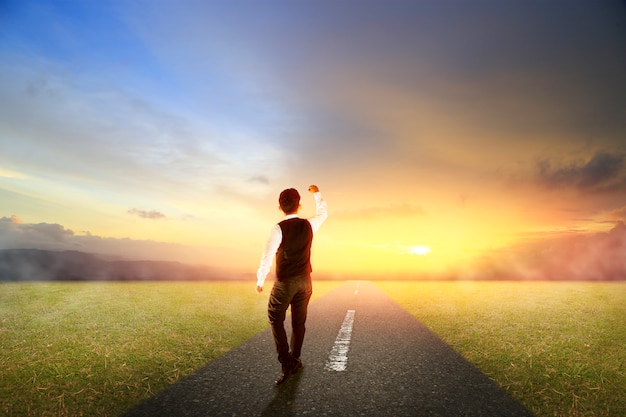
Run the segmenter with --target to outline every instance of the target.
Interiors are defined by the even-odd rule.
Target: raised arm
[[[317,231],[328,216],[328,211],[326,202],[322,196],[319,189],[316,185],[311,185],[307,190],[313,194],[316,204],[316,215],[312,218],[308,219],[311,225],[312,229],[314,233]]]

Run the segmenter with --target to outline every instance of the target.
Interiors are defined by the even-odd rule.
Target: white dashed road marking
[[[337,336],[328,358],[325,369],[331,371],[345,371],[346,369],[348,358],[348,353],[354,319],[355,310],[348,310]]]

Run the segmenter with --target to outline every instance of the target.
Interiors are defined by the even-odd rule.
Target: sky
[[[5,1],[0,2],[0,248],[68,249],[145,259],[176,260],[254,274],[271,227],[282,218],[277,199],[281,190],[292,187],[301,191],[303,217],[313,216],[316,208],[307,186],[317,184],[329,206],[329,217],[314,239],[313,268],[322,276],[460,276],[476,278],[535,266],[535,276],[553,278],[626,273],[626,7],[624,1],[464,1],[164,1]]]

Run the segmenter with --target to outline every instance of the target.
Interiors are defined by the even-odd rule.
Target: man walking
[[[316,203],[316,215],[309,219],[303,219],[298,216],[300,206],[300,196],[297,190],[292,188],[282,191],[279,197],[279,206],[285,215],[284,219],[274,226],[266,243],[257,273],[257,293],[262,292],[265,280],[270,270],[275,255],[276,261],[276,278],[268,301],[268,313],[279,361],[282,367],[282,373],[276,383],[278,385],[286,381],[289,376],[298,372],[302,365],[300,357],[304,336],[308,305],[312,292],[310,255],[313,236],[328,216],[326,203],[316,185],[311,185],[307,191],[312,192]],[[284,326],[286,311],[291,306],[292,323],[291,352]]]

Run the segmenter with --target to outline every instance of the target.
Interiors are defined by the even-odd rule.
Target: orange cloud
[[[573,232],[559,237],[538,240],[524,246],[510,248],[498,251],[482,259],[465,272],[459,272],[458,276],[462,278],[483,279],[561,280],[626,280],[626,225],[622,222],[618,222],[615,227],[608,232],[586,234]]]
[[[344,210],[333,213],[333,217],[341,219],[363,220],[367,220],[387,218],[395,218],[419,216],[423,216],[427,213],[420,207],[407,204],[397,204],[384,207],[370,207],[354,210]]]
[[[607,213],[608,218],[611,220],[618,221],[622,221],[626,222],[626,206],[612,210]]]

